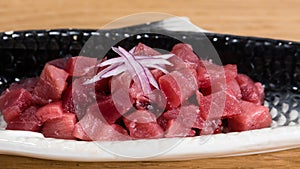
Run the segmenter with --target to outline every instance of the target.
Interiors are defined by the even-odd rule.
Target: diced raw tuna
[[[11,90],[22,89],[22,88],[28,91],[28,92],[32,92],[34,89],[34,88],[39,80],[39,77],[34,77],[36,78],[28,78],[24,79],[17,83],[14,83],[10,85],[9,90]]]
[[[85,114],[87,106],[91,104],[96,102],[95,95],[95,89],[93,84],[82,84],[88,79],[84,77],[80,77],[80,78],[75,79],[71,85],[67,88],[62,97],[62,101],[63,109],[67,112],[74,113],[77,115],[78,119],[81,119],[84,114]]]
[[[242,113],[241,109],[240,102],[231,91],[223,91],[214,93],[210,95],[204,96],[201,93],[197,91],[197,99],[200,106],[201,116],[206,120],[208,120],[226,118]]]
[[[111,126],[113,129],[114,130],[123,135],[128,136],[128,134],[127,130],[124,129],[124,128],[117,124],[112,124]]]
[[[54,101],[58,101],[60,96],[60,94],[55,92],[52,93],[52,90],[53,86],[45,81],[41,80],[39,80],[39,81],[34,89],[32,93],[33,94],[33,98],[35,103],[41,106],[45,105]]]
[[[183,124],[176,122],[176,120],[172,119],[167,122],[168,127],[165,133],[165,137],[167,138],[178,137],[191,137],[196,135],[195,131],[190,128],[185,127]]]
[[[214,83],[211,88],[209,88],[201,89],[202,94],[205,95],[210,95],[212,93],[212,89],[213,89],[215,94],[215,92],[226,91],[224,90],[231,92],[239,101],[242,97],[242,96],[239,84],[238,83],[235,79],[232,79],[232,80],[228,82],[227,80],[225,83]]]
[[[268,108],[260,105],[257,105],[253,103],[245,101],[241,101],[241,105],[243,113],[235,115],[230,118],[228,118],[228,127],[230,131],[243,131],[257,129],[268,127],[271,125],[272,119],[270,114]]]
[[[168,61],[173,64],[171,65],[167,65],[165,66],[167,71],[170,72],[179,70],[184,69],[194,69],[192,64],[191,68],[190,65],[185,62],[180,58],[175,55],[168,59]]]
[[[97,63],[97,58],[94,58],[79,56],[75,57],[73,57],[69,59],[67,64],[66,67],[66,71],[72,76],[82,76],[89,73],[94,73],[93,71]]]
[[[130,97],[132,100],[136,100],[141,97],[144,97],[143,94],[141,87],[136,84],[137,83],[132,83],[129,90]]]
[[[9,122],[14,119],[18,117],[20,114],[22,112],[30,106],[33,105],[33,99],[31,94],[26,90],[21,88],[22,89],[8,90],[4,91],[0,98],[0,110],[6,122]]]
[[[156,120],[156,116],[148,111],[144,110],[138,110],[128,115],[123,117],[124,123],[126,127],[129,131],[131,137],[136,139],[149,138],[159,138],[163,137],[164,133],[162,128],[158,124]]]
[[[230,90],[235,97],[239,100],[243,97],[242,96],[240,88],[238,82],[234,79],[228,82],[227,83],[227,87],[226,85],[227,89],[225,90]]]
[[[198,87],[197,82],[192,72],[188,69],[183,69],[179,71],[174,71],[161,77],[159,80],[159,84],[162,91],[163,91],[167,98],[168,102],[169,105],[174,108],[179,106],[179,105],[187,100],[190,96],[194,94]]]
[[[71,113],[75,113],[75,107],[73,101],[72,86],[72,84],[69,86],[68,87],[63,94],[62,99],[62,106],[64,110],[65,111]]]
[[[259,82],[254,83],[255,87],[256,86],[258,93],[258,94],[260,97],[260,103],[263,104],[265,96],[264,89],[261,83]]]
[[[157,122],[165,132],[166,129],[167,131],[168,125],[169,127],[168,122],[169,120],[168,119],[164,117],[164,113],[162,114],[157,118]]]
[[[125,124],[126,122],[130,123],[132,122],[141,123],[149,123],[154,122],[154,123],[158,122],[156,120],[156,116],[152,113],[148,111],[144,110],[137,110],[128,115],[123,117]]]
[[[196,69],[197,67],[201,65],[199,57],[194,53],[191,45],[187,44],[179,43],[180,44],[176,44],[172,49],[171,53],[175,54],[177,57],[181,58],[184,62],[188,64],[188,67]]]
[[[152,90],[152,92],[147,95],[149,96],[145,96],[142,91],[140,87],[134,83],[133,83],[130,88],[129,90],[130,98],[135,105],[136,108],[142,110],[148,110],[154,113],[163,111],[166,107],[166,97],[164,93],[161,90],[157,89]]]
[[[89,138],[92,140],[97,141],[112,141],[125,140],[129,140],[130,138],[126,130],[120,126],[115,124],[111,125],[104,121],[99,112],[98,105],[94,104],[90,106],[89,107],[84,117],[80,120],[78,125],[80,125],[82,129],[81,131],[79,130],[75,131],[74,129],[73,134],[76,138],[82,139]],[[82,130],[84,133],[81,133]]]
[[[159,138],[163,137],[164,134],[162,128],[156,123],[150,122],[152,123],[131,123],[130,126],[127,127],[129,131],[131,137],[135,139],[140,139],[155,138]]]
[[[243,100],[251,102],[257,104],[257,105],[261,105],[263,102],[264,98],[263,89],[262,85],[258,82],[255,84],[251,78],[246,75],[242,74],[238,74],[237,78],[236,78],[238,83],[239,83],[241,91],[242,97]]]
[[[163,114],[163,117],[167,119],[168,120],[175,120],[180,123],[182,123],[182,125],[188,128],[196,128],[201,129],[203,126],[202,122],[204,121],[200,115],[200,111],[198,106],[192,105],[185,105],[175,109],[169,110]]]
[[[7,129],[16,130],[24,130],[41,132],[46,137],[65,139],[77,139],[89,141],[108,141],[170,137],[181,137],[212,134],[230,131],[242,131],[261,128],[270,126],[272,120],[268,108],[261,106],[264,98],[264,89],[261,83],[255,83],[246,75],[238,74],[236,65],[230,65],[220,66],[205,60],[201,60],[193,51],[192,46],[184,43],[173,46],[172,50],[173,56],[167,60],[173,64],[163,66],[169,73],[165,74],[160,70],[150,68],[151,73],[158,83],[161,90],[157,89],[153,86],[151,92],[146,94],[142,92],[140,84],[133,83],[132,78],[127,71],[119,75],[103,79],[92,84],[83,84],[89,79],[106,67],[97,68],[97,58],[90,58],[81,56],[69,58],[62,58],[51,61],[46,64],[40,76],[36,78],[29,78],[13,84],[0,95],[0,110],[7,124]],[[140,43],[134,48],[133,55],[153,57],[153,55],[160,55],[159,52],[141,43]],[[106,56],[102,61],[107,60]]]
[[[236,78],[238,74],[237,67],[237,65],[232,64],[228,64],[223,66],[224,68],[225,73],[226,81],[230,81]]]
[[[91,141],[93,140],[89,137],[88,136],[81,126],[79,122],[78,121],[74,127],[72,135],[76,138],[84,141]]]
[[[222,132],[222,120],[220,119],[209,119],[211,120],[206,120],[202,129],[200,132],[200,135],[204,135],[215,134],[220,133],[221,130]]]
[[[237,77],[237,69],[236,65],[233,65],[229,64],[224,66],[220,66],[206,61],[203,61],[203,62],[205,66],[204,67],[200,66],[197,70],[198,78],[198,87],[202,90],[206,91],[206,95],[219,91],[221,87],[218,86],[224,86],[225,82],[229,82]],[[213,86],[214,88],[211,87]]]
[[[12,120],[7,123],[7,128],[5,129],[12,130],[19,130],[32,131],[39,132],[41,128],[42,124],[35,115],[36,111],[37,111],[37,107],[31,106],[24,111],[18,116]]]
[[[99,81],[95,82],[95,89],[96,93],[102,95],[106,95],[111,93],[110,88],[111,84],[110,86],[111,82],[111,78],[105,78]]]
[[[154,69],[152,70],[151,71],[151,72],[153,76],[156,80],[157,82],[159,78],[165,74],[160,70],[158,69]]]
[[[65,84],[67,77],[68,79],[69,74],[65,71],[62,69],[61,69],[49,64],[46,64],[40,76],[40,79],[46,81],[54,86],[61,87],[59,88],[64,88],[66,84]]]
[[[158,118],[158,122],[166,132],[165,137],[180,137],[191,136],[196,133],[191,129],[194,128],[202,129],[204,124],[204,121],[200,115],[199,107],[194,105],[188,105],[186,106],[182,106],[179,108],[169,110],[163,114]]]
[[[161,53],[146,45],[142,43],[139,43],[135,48],[133,55],[136,56],[149,56],[149,57],[157,55],[161,55]],[[157,69],[152,69],[151,72],[155,79],[158,80],[163,74],[163,72]]]
[[[52,65],[58,68],[63,69],[65,70],[66,68],[66,64],[67,66],[68,60],[71,58],[67,57],[63,57],[65,58],[60,58],[52,60],[46,63]]]
[[[75,114],[68,113],[64,113],[62,117],[47,120],[44,124],[42,130],[42,134],[46,137],[56,138],[63,139],[74,139],[76,138],[72,135],[74,127],[76,123],[76,118]]]
[[[69,74],[63,70],[56,67],[52,65],[46,64],[41,74],[40,79],[37,85],[34,89],[33,93],[37,103],[42,105],[45,104],[49,103],[53,101],[61,100],[61,96],[67,85],[67,79]]]
[[[101,99],[98,99],[98,103],[100,103],[102,99],[103,100],[107,100],[106,104],[109,104],[116,109],[118,113],[115,114],[115,115],[120,117],[121,115],[125,114],[128,110],[132,108],[134,103],[133,102],[130,98],[129,92],[129,88],[131,81],[131,77],[125,74],[115,77],[113,77],[111,81],[111,95],[109,95],[109,97],[106,96]],[[105,111],[105,108],[102,110]],[[108,113],[110,112],[106,112],[104,113]],[[104,104],[102,107],[105,106]],[[109,100],[106,99],[109,98]],[[108,117],[109,119],[109,114]]]
[[[101,113],[104,118],[108,124],[112,124],[116,122],[120,117],[128,111],[129,110],[125,108],[121,110],[119,110],[117,109],[115,104],[112,98],[112,96],[106,96],[108,97],[101,99],[103,100],[98,100],[98,106]]]
[[[36,113],[36,117],[43,123],[49,120],[62,117],[64,113],[62,106],[61,100],[56,102],[50,103],[38,109]]]
[[[135,48],[133,55],[136,56],[151,56],[160,55],[160,53],[152,48],[142,43],[139,43]]]
[[[112,78],[111,77],[107,77],[95,82],[95,92],[100,95],[107,95],[111,94],[111,82]],[[108,67],[100,67],[96,72],[98,73]],[[104,61],[108,59],[104,58],[101,60]],[[100,61],[99,63],[101,63]],[[94,74],[96,74],[95,72]],[[90,76],[89,78],[91,78]]]

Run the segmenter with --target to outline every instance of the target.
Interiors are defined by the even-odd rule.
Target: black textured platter
[[[24,78],[38,76],[46,62],[58,58],[74,56],[81,54],[92,57],[97,57],[98,52],[104,52],[109,56],[113,54],[106,50],[113,44],[117,44],[129,49],[139,42],[143,43],[154,48],[161,48],[169,51],[176,43],[183,42],[192,44],[196,53],[202,53],[204,58],[214,58],[205,45],[193,46],[207,37],[216,50],[223,64],[237,64],[240,73],[244,73],[263,84],[266,93],[265,106],[269,107],[273,120],[271,128],[242,132],[238,134],[232,133],[213,136],[207,143],[216,148],[207,149],[195,141],[200,138],[185,138],[181,147],[173,150],[158,158],[129,159],[130,160],[174,160],[226,156],[256,153],[299,147],[300,139],[299,133],[300,125],[300,43],[282,40],[211,33],[187,32],[182,31],[178,32],[163,30],[159,30],[159,34],[152,33],[151,29],[137,26],[133,29],[127,28],[100,31],[94,30],[67,29],[51,30],[42,30],[7,32],[0,33],[0,93],[12,83]],[[0,148],[0,153],[23,155],[40,158],[63,160],[92,161],[120,161],[129,160],[125,158],[118,158],[100,150],[94,153],[95,146],[85,142],[77,143],[70,141],[60,142],[55,139],[48,139],[37,133],[25,134],[20,131],[0,131],[0,144],[9,146]],[[96,37],[94,49],[81,51],[85,44],[91,36]],[[156,144],[156,140],[149,140],[146,145]],[[32,147],[19,141],[23,135],[22,141],[31,143]],[[18,149],[12,147],[11,143],[16,139],[15,145]],[[86,144],[84,148],[78,148],[79,144]],[[226,139],[231,140],[230,145],[223,146],[229,143]],[[59,149],[59,147],[69,148],[67,150]],[[254,137],[249,141],[250,134]],[[126,148],[127,141],[119,144],[125,144]],[[201,152],[194,149],[201,148]],[[184,153],[186,158],[181,158]],[[83,152],[77,155],[76,152]],[[142,29],[145,33],[140,33]],[[137,142],[133,144],[143,144]]]

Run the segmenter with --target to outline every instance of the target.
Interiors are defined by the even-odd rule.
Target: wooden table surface
[[[43,1],[33,0],[0,0],[0,31],[32,29],[71,28],[99,28],[108,23],[120,17],[142,12],[159,12],[168,13],[172,15],[189,17],[193,23],[205,29],[216,32],[252,36],[257,36],[284,39],[300,41],[300,0],[288,0],[284,1],[278,0],[254,0],[250,1],[230,0],[222,0],[218,1],[204,0],[195,1],[187,0],[147,0],[149,1],[135,0],[114,1],[108,0],[72,0],[68,1],[52,0]],[[133,169],[138,168],[199,168],[284,168],[300,168],[300,149],[294,149],[285,151],[255,155],[225,158],[205,159],[177,162],[144,162],[90,163],[52,161],[5,155],[0,155],[0,168],[3,169],[29,168],[33,169],[48,168],[57,168],[61,169],[68,168],[129,168]]]

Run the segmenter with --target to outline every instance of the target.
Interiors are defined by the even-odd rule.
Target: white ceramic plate
[[[126,141],[102,142],[101,143],[47,138],[44,138],[42,134],[33,132],[0,130],[0,154],[18,155],[45,159],[73,161],[144,161],[184,160],[190,159],[233,156],[269,152],[300,147],[300,125],[296,125],[290,126],[274,128],[268,128],[257,130],[224,134],[183,138],[173,138],[161,139]],[[161,147],[165,151],[155,155],[151,151],[154,149],[159,150]],[[111,151],[122,149],[122,153],[116,154]],[[170,143],[175,146],[169,148]],[[140,153],[140,157],[136,156]]]

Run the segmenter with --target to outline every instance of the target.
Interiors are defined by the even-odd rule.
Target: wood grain
[[[296,41],[300,41],[300,0],[288,0],[284,1],[278,0],[254,0],[250,1],[228,0],[227,1],[219,0],[215,1],[207,0],[194,1],[190,0],[151,0],[147,1],[137,0],[131,0],[117,1],[103,0],[99,1],[95,0],[72,0],[68,1],[54,0],[46,0],[42,1],[34,0],[9,0],[11,1],[0,0],[0,31],[16,30],[35,29],[70,28],[92,28],[97,29],[110,22],[121,17],[136,13],[147,12],[160,12],[178,16],[188,16],[193,23],[205,29],[216,32],[252,36],[257,36],[292,40]],[[60,169],[71,168],[122,168],[126,169],[145,168],[187,168],[191,169],[196,168],[281,168],[291,168],[295,169],[300,167],[300,149],[295,149],[279,152],[228,158],[202,159],[188,161],[172,162],[145,162],[91,163],[68,162],[43,160],[24,157],[0,155],[0,169],[10,169],[29,168],[33,169],[48,168],[56,168]]]

